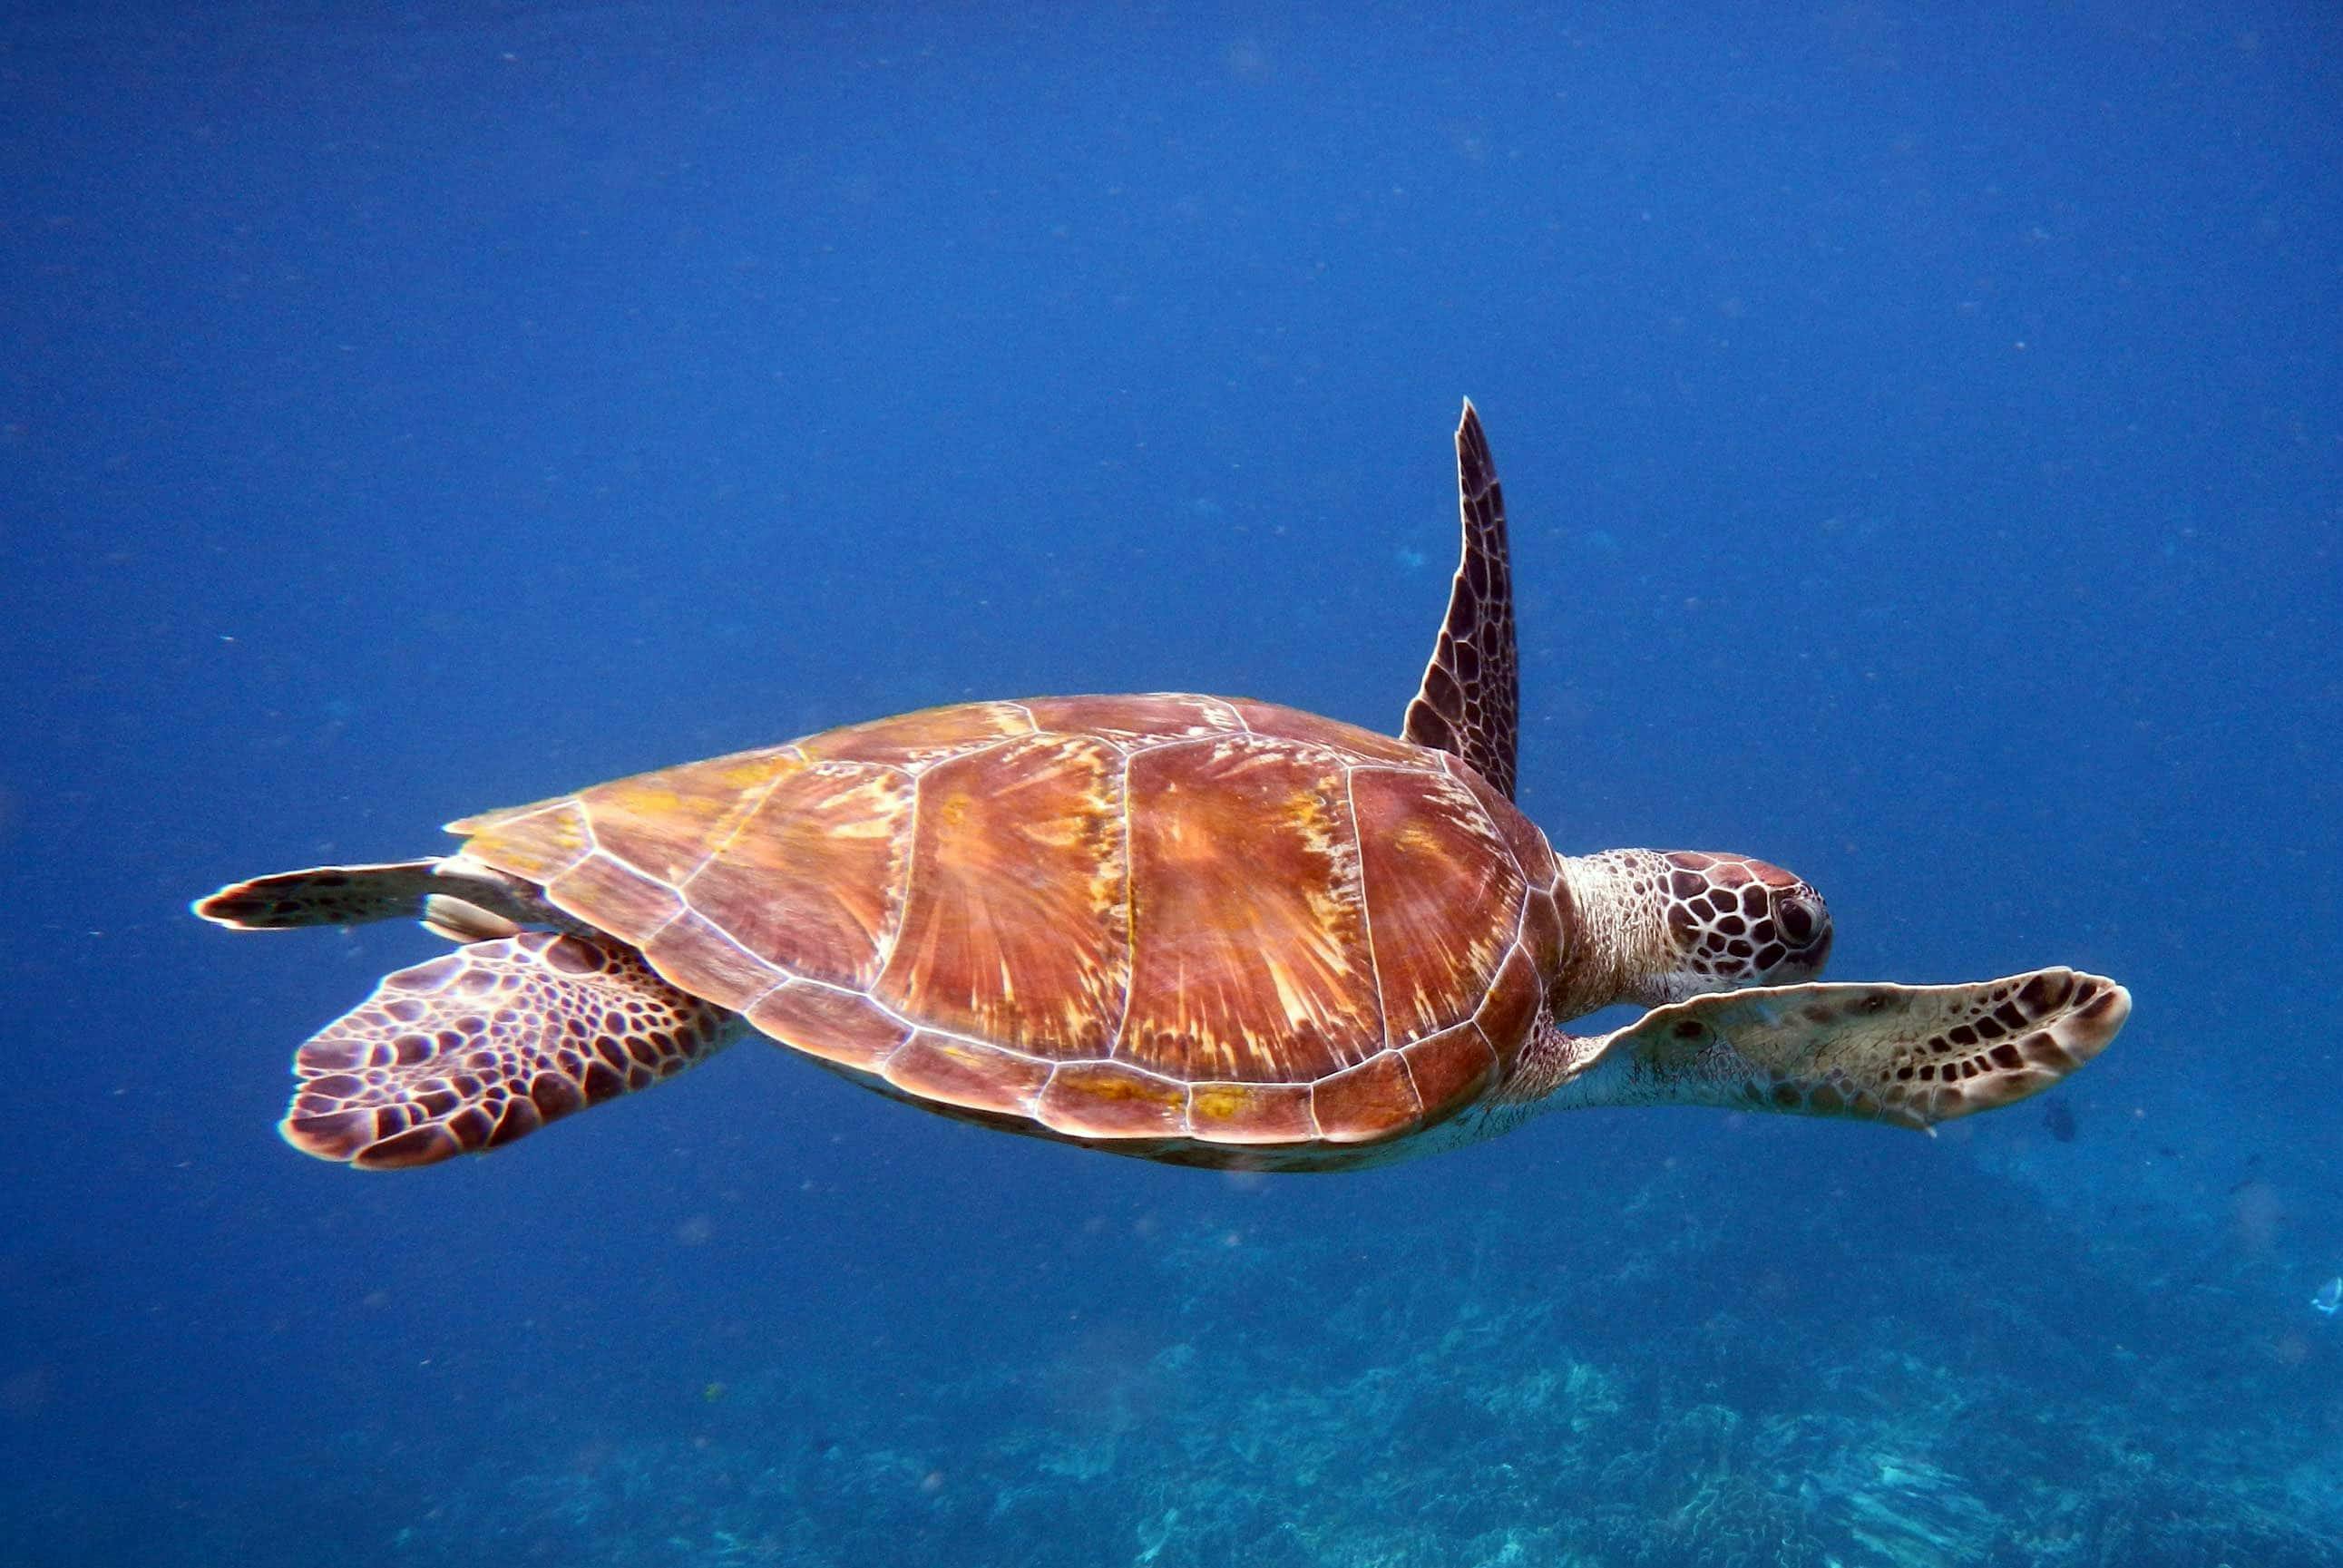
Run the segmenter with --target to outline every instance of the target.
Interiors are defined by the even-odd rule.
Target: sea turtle
[[[455,822],[456,853],[399,863],[311,869],[233,885],[196,903],[197,914],[241,930],[420,918],[456,950],[401,971],[300,1048],[284,1136],[304,1152],[370,1169],[417,1166],[506,1143],[568,1113],[658,1081],[738,1040],[761,1034],[886,1095],[983,1125],[1161,1161],[1236,1169],[1347,1169],[1458,1145],[1558,1107],[1685,1103],[1928,1125],[2034,1094],[2096,1055],[2125,1022],[2129,997],[2110,980],[2057,967],[1968,985],[1816,984],[1834,936],[1820,894],[1788,870],[1737,854],[1619,849],[1565,859],[1514,805],[1517,669],[1503,500],[1479,419],[1467,401],[1455,437],[1464,548],[1431,662],[1397,739],[1270,703],[1183,693],[959,703],[658,771]],[[1612,1033],[1572,1035],[1566,1021],[1620,1001],[1650,1010]]]

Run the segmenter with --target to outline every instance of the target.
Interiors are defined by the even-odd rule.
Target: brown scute
[[[563,937],[548,945],[541,957],[548,968],[559,973],[574,976],[594,972],[601,967],[602,958],[600,950],[591,943],[573,937]],[[460,967],[453,954],[431,965],[422,966],[427,970],[447,965],[447,972],[436,982],[443,985]]]
[[[722,854],[708,862],[687,885],[692,908],[750,952],[793,975],[860,990],[877,977],[883,944],[891,939],[899,918],[912,834],[913,778],[892,768],[830,762],[781,777],[741,823]]]
[[[593,851],[593,840],[584,804],[572,799],[465,819],[450,824],[449,831],[471,835],[463,850],[473,859],[540,886],[576,868]]]
[[[1503,1063],[1510,1064],[1529,1039],[1543,999],[1544,982],[1526,953],[1515,947],[1507,957],[1474,1019],[1482,1036]]]
[[[1498,1057],[1478,1026],[1469,1022],[1432,1038],[1415,1042],[1401,1050],[1412,1083],[1422,1104],[1426,1123],[1436,1122],[1479,1100],[1493,1084],[1500,1071]]]
[[[1455,778],[1468,789],[1491,821],[1529,886],[1550,890],[1559,879],[1559,868],[1544,833],[1507,798],[1469,768],[1457,769]]]
[[[2066,1053],[2049,1031],[2036,1030],[2012,1041],[2005,1042],[2004,1048],[2014,1048],[2026,1062],[2064,1071],[2079,1064]]]
[[[1403,766],[1423,771],[1440,771],[1438,759],[1418,745],[1308,712],[1263,702],[1240,700],[1230,705],[1253,734],[1262,737],[1290,740],[1348,755],[1350,761]]]
[[[533,1099],[525,1094],[508,1097],[484,1140],[486,1147],[501,1147],[544,1126],[544,1119],[538,1111]]]
[[[295,1110],[283,1121],[282,1134],[291,1145],[317,1158],[337,1162],[351,1162],[380,1138],[377,1116],[373,1111],[335,1110],[314,1113],[303,1111],[297,1101]]]
[[[578,1078],[582,1092],[588,1104],[598,1103],[645,1085],[637,1081],[637,1076],[632,1070],[622,1070],[607,1060],[595,1060],[584,1062]]]
[[[387,977],[383,983],[386,990],[423,995],[440,990],[464,970],[458,953],[447,953]]]
[[[1011,702],[978,702],[930,709],[827,731],[799,742],[797,748],[814,759],[880,764],[915,770],[939,759],[963,751],[971,746],[1031,732],[1034,726],[1021,705]]]
[[[1031,1116],[1036,1100],[1050,1077],[1050,1064],[990,1045],[923,1032],[915,1035],[886,1060],[880,1070],[887,1081],[904,1092],[954,1107],[1015,1116]]]
[[[529,1097],[542,1119],[550,1121],[586,1108],[588,1101],[581,1089],[568,1078],[543,1073],[529,1085]]]
[[[1012,740],[935,764],[920,779],[907,900],[891,956],[871,993],[902,1016],[1053,1060],[1106,1056],[1122,1013],[1129,981],[1128,882],[1123,854],[1123,758],[1105,742],[1084,736],[1043,735]]]
[[[1185,1087],[1111,1061],[1068,1063],[1057,1068],[1037,1100],[1033,1114],[1046,1127],[1071,1137],[1107,1139],[1178,1135],[1185,1131]]]
[[[1128,771],[1132,964],[1130,1000],[1117,1057],[1176,1081],[1312,1081],[1363,1059],[1383,1046],[1383,1028],[1342,761],[1329,753],[1251,736],[1174,744],[1134,756]]]
[[[1442,709],[1453,711],[1464,706],[1463,680],[1443,663],[1429,668],[1423,681],[1423,693]]]
[[[682,900],[671,888],[653,880],[636,869],[597,853],[547,885],[546,895],[554,904],[599,930],[616,936],[631,944],[641,944],[681,912]]]
[[[709,856],[727,844],[731,829],[781,778],[804,771],[805,762],[793,748],[775,748],[705,760],[622,779],[582,791],[578,798],[589,821],[596,849],[670,886],[680,885]]]
[[[1510,851],[1469,789],[1453,779],[1380,769],[1359,769],[1351,775],[1351,801],[1363,869],[1368,930],[1373,935],[1384,1020],[1384,1044],[1403,1045],[1461,1023],[1480,1005],[1512,942],[1525,884]]]
[[[642,950],[654,968],[673,985],[719,1006],[737,1011],[784,979],[771,965],[745,950],[712,924],[689,910],[651,939]]]
[[[329,1159],[345,1159],[356,1168],[368,1170],[410,1169],[436,1163],[467,1151],[446,1127],[437,1125],[420,1126],[389,1137],[354,1155],[341,1156],[308,1147],[288,1129],[287,1140],[306,1151]]]
[[[1182,693],[1037,698],[1021,703],[1040,730],[1065,735],[1096,737],[1121,748],[1235,731],[1245,728],[1233,705],[1220,699]]]
[[[1559,890],[1554,894],[1533,890],[1527,896],[1517,945],[1526,953],[1543,979],[1559,973],[1564,955],[1564,938],[1561,900],[1567,896]]]
[[[2071,975],[2044,970],[2031,977],[2016,994],[2016,1003],[2026,1016],[2037,1017],[2053,1010],[2066,1002],[2072,990],[2074,980]]]
[[[1307,1084],[1253,1084],[1205,1081],[1191,1088],[1187,1118],[1192,1136],[1218,1143],[1277,1145],[1307,1142],[1317,1134],[1312,1116],[1312,1089]]]
[[[747,1009],[746,1017],[762,1033],[826,1060],[872,1072],[910,1036],[910,1029],[863,996],[819,985],[794,982],[767,994]]]
[[[1423,1118],[1423,1105],[1398,1051],[1381,1053],[1361,1065],[1314,1085],[1313,1113],[1324,1140],[1338,1143],[1372,1141],[1413,1129]]]

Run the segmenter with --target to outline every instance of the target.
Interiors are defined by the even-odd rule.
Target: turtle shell
[[[1466,766],[1444,753],[1272,704],[1165,694],[980,703],[936,709],[607,783],[578,794],[453,823],[472,859],[535,882],[558,910],[635,946],[679,989],[740,1013],[760,1031],[890,1094],[994,1125],[1168,1159],[1240,1164],[1236,1151],[1335,1153],[1401,1137],[1453,1115],[1501,1082],[1533,1028],[1563,942],[1554,858],[1542,833]]]

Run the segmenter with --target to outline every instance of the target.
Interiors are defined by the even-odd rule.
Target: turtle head
[[[1751,985],[1796,984],[1817,978],[1825,967],[1834,937],[1825,900],[1811,885],[1779,866],[1746,857],[1678,850],[1658,856],[1665,868],[1664,921],[1673,964],[1656,979],[1658,996],[1637,998],[1651,1002],[1678,1001],[1695,995]]]
[[[1796,984],[1820,975],[1832,946],[1833,931],[1826,903],[1811,885],[1780,867],[1748,857],[1716,853],[1628,849],[1566,860],[1565,874],[1580,920],[1582,953],[1568,975],[1564,1002],[1581,1011],[1623,1000],[1651,1007],[1745,986]]]

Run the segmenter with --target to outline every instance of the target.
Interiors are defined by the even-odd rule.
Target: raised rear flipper
[[[517,924],[570,921],[553,915],[528,883],[459,855],[393,863],[319,867],[266,876],[230,885],[194,903],[193,911],[206,920],[236,930],[280,930],[322,925],[353,925],[401,918],[422,919],[453,940],[468,940],[508,934]]]
[[[1594,1059],[1553,1094],[1555,1105],[1694,1104],[1886,1121],[1918,1129],[2015,1101],[2046,1089],[2099,1053],[2127,1019],[2131,1000],[2124,988],[2100,977],[2056,967],[1990,981],[1951,985],[1813,984],[1718,992],[1656,1009],[1631,1027],[1598,1040],[1571,1041],[1574,1060]]]
[[[1515,786],[1518,716],[1518,667],[1505,518],[1501,489],[1478,416],[1468,399],[1455,437],[1463,544],[1446,615],[1419,691],[1407,709],[1402,731],[1405,739],[1459,757],[1510,799]]]
[[[730,1042],[743,1027],[737,1016],[680,992],[656,975],[633,950],[569,935],[528,931],[508,939],[477,943],[387,977],[367,1000],[310,1039],[295,1056],[297,1088],[279,1131],[294,1147],[319,1158],[377,1170],[420,1165],[506,1143],[575,1111],[664,1080]]]

